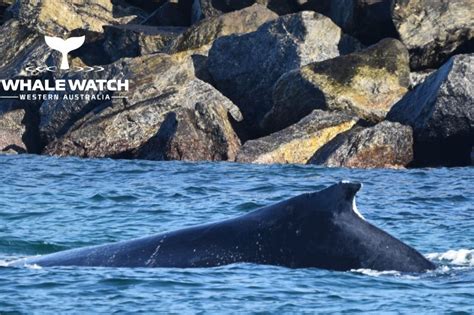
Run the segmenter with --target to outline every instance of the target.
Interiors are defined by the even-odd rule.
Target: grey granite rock
[[[438,70],[426,78],[424,82],[406,95],[395,105],[387,116],[389,120],[412,126],[414,131],[415,147],[415,161],[418,166],[443,166],[469,165],[471,150],[474,144],[474,87],[472,83],[474,79],[474,54],[469,55],[458,55],[453,57]]]
[[[26,131],[25,125],[21,124],[26,112],[22,109],[18,109],[2,113],[0,113],[0,151],[2,152],[7,151],[19,153],[26,153],[27,151],[26,145],[24,143],[22,138]]]
[[[245,139],[257,137],[260,133],[259,124],[264,115],[272,107],[272,88],[274,84],[282,74],[312,62],[323,60],[351,52],[358,48],[358,42],[342,33],[340,29],[328,18],[313,12],[303,12],[296,14],[286,15],[263,25],[255,32],[242,35],[234,35],[222,37],[215,41],[209,53],[208,68],[217,88],[240,108],[244,117],[244,122],[239,129],[241,136]]]
[[[366,128],[360,127],[356,127],[349,131],[339,135],[316,152],[309,162],[311,164],[323,165],[331,167],[374,168],[396,168],[405,167],[412,162],[413,156],[413,133],[410,127],[396,123],[385,121],[371,127]]]
[[[424,82],[424,80],[436,70],[431,69],[427,69],[425,70],[413,72],[410,73],[410,83],[409,88],[412,89],[416,87],[418,85]]]
[[[448,59],[451,55],[461,52],[474,52],[474,1],[470,0],[452,0],[448,1],[434,0],[395,0],[392,15],[395,26],[402,40],[409,50],[411,55],[411,65],[412,69],[437,68]]]
[[[35,69],[39,66],[52,66],[56,64],[47,59],[53,54],[51,50],[45,43],[43,37],[36,33],[31,31],[22,25],[17,20],[11,19],[4,24],[0,26],[0,31],[2,35],[0,38],[0,62],[0,79],[8,79],[20,76],[34,76],[39,74]]]
[[[24,25],[44,35],[57,36],[61,37],[65,33],[78,29],[101,32],[103,25],[127,23],[136,19],[136,16],[120,16],[116,10],[111,0],[86,0],[82,1],[64,0],[59,1],[55,0],[23,0],[21,1],[16,1],[11,10],[14,16]]]
[[[188,57],[184,59],[179,56],[170,56],[163,54],[156,54],[130,59],[123,59],[104,67],[104,71],[96,72],[97,71],[76,73],[72,72],[66,73],[62,78],[66,80],[71,79],[91,80],[100,79],[129,79],[130,90],[123,94],[127,99],[116,99],[112,101],[67,100],[61,99],[44,101],[40,110],[41,121],[40,126],[41,136],[44,142],[48,143],[64,135],[77,122],[89,113],[93,117],[94,111],[109,107],[118,107],[122,110],[135,104],[142,104],[144,108],[151,103],[159,96],[176,90],[182,84],[194,78],[194,70],[192,62]],[[67,90],[65,94],[72,92]]]
[[[70,155],[94,157],[131,157],[134,151],[141,146],[157,132],[167,113],[183,107],[189,108],[200,102],[206,104],[214,102],[220,102],[236,120],[240,119],[238,108],[210,85],[195,78],[193,62],[188,56],[157,54],[127,60],[120,60],[112,65],[108,71],[109,78],[126,78],[130,80],[130,91],[121,93],[128,98],[115,98],[110,101],[97,103],[72,101],[70,105],[63,101],[49,104],[42,103],[41,112],[41,123],[40,127],[44,138],[52,140],[45,149],[43,153],[55,155]]]
[[[110,58],[112,62],[124,57],[135,57],[160,52],[168,52],[170,45],[180,34],[184,32],[185,28],[181,27],[161,27],[142,25],[130,25],[104,26],[104,50]]]
[[[255,4],[258,4],[266,7],[279,15],[283,15],[297,12],[299,7],[294,1],[290,0],[242,0],[238,1],[232,0],[194,0],[192,10],[193,10],[192,19],[193,23],[205,18],[214,17],[230,12],[240,10]]]
[[[227,160],[234,160],[237,152],[240,146],[240,141],[234,131],[228,118],[228,110],[220,103],[219,98],[214,98],[205,103],[196,103],[189,108],[180,108],[167,114],[157,134],[140,147],[135,157],[139,159],[158,160],[216,161]]]
[[[38,112],[39,104],[36,102],[31,102],[15,100],[3,99],[0,102],[0,153],[4,152],[11,153],[39,153],[41,146],[38,134]]]
[[[273,90],[273,107],[266,115],[262,123],[262,129],[269,133],[284,128],[294,123],[315,109],[326,109],[343,111],[374,123],[381,121],[392,107],[407,91],[409,84],[409,65],[408,52],[402,43],[394,39],[386,39],[362,51],[319,62],[312,63],[285,74],[276,83]]]
[[[334,112],[315,110],[297,123],[285,129],[264,137],[257,139],[248,141],[244,144],[239,152],[236,160],[239,162],[264,163],[293,163],[306,164],[316,151],[339,134],[351,128],[357,122],[357,118],[349,115],[338,112]]]
[[[275,19],[279,16],[263,6],[257,4],[240,10],[207,18],[194,25],[185,32],[176,40],[171,49],[174,52],[195,49],[208,45],[210,46],[214,40],[225,35],[250,33],[258,29],[264,23]]]

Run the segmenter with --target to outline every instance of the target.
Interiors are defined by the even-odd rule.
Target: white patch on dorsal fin
[[[361,219],[365,220],[365,219],[361,213],[359,211],[356,205],[356,197],[354,196],[352,204],[352,209],[356,215],[360,217]]]

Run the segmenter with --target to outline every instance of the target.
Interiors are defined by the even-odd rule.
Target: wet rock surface
[[[305,164],[316,151],[340,133],[350,129],[357,122],[357,118],[341,113],[316,110],[309,115],[297,123],[285,129],[259,139],[247,141],[242,147],[237,156],[237,162],[266,163],[294,163]]]
[[[383,120],[386,114],[390,109],[405,93],[409,85],[409,78],[408,53],[404,46],[399,41],[392,39],[387,39],[362,51],[307,65],[297,70],[286,73],[275,84],[273,92],[273,107],[266,115],[262,125],[263,129],[271,132],[291,125],[315,109],[340,110],[374,123]]]
[[[399,168],[407,166],[413,159],[413,136],[411,128],[400,124],[384,121],[372,127],[365,128],[361,127],[356,127],[346,132],[339,135],[316,152],[308,163],[333,167],[370,168]]]
[[[453,57],[438,70],[426,78],[424,82],[406,95],[393,107],[387,118],[392,121],[396,121],[413,127],[415,143],[415,162],[420,166],[459,165],[468,165],[470,161],[470,153],[474,143],[474,88],[472,83],[474,79],[474,54],[469,55],[460,55]]]

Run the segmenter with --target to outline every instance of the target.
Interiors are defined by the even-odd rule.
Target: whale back
[[[37,264],[41,266],[97,266],[130,267],[209,267],[241,262],[276,265],[294,268],[312,267],[336,270],[366,269],[383,270],[395,270],[405,272],[421,272],[436,267],[417,251],[364,220],[355,207],[355,196],[361,187],[360,183],[341,182],[317,192],[304,194],[254,211],[239,217],[223,221],[183,229],[133,240],[65,251],[12,263],[12,267],[27,264]]]
[[[366,221],[355,206],[355,197],[361,187],[361,183],[341,182],[320,191],[301,195],[276,205],[274,209],[268,209],[266,214],[270,217],[275,215],[279,210],[281,217],[281,229],[291,236],[291,240],[287,240],[286,245],[294,250],[290,255],[291,259],[284,264],[294,267],[314,267],[337,270],[365,269],[382,270],[395,270],[405,272],[419,272],[436,268],[433,264],[411,247]]]

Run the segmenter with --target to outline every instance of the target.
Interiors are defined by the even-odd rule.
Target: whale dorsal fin
[[[348,199],[349,201],[354,199],[357,192],[361,189],[362,185],[360,182],[353,182],[345,180],[343,180],[336,184],[336,185],[340,186],[347,201]]]
[[[347,200],[352,202],[351,206],[352,206],[351,210],[358,216],[362,219],[365,220],[363,216],[359,211],[356,204],[356,193],[362,188],[362,184],[359,182],[352,182],[343,180],[337,185],[341,185],[345,195],[346,199]]]
[[[310,194],[309,195],[313,207],[319,211],[340,212],[351,211],[360,218],[365,220],[357,208],[355,200],[357,192],[361,189],[362,185],[360,182],[340,181],[340,182],[320,191]]]

